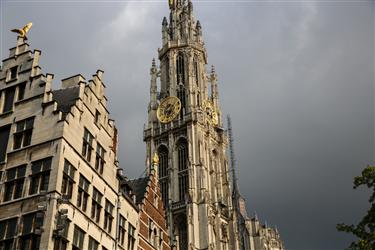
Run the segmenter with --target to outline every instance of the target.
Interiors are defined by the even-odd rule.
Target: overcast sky
[[[353,239],[346,234],[336,232],[335,225],[341,222],[356,223],[368,208],[368,193],[363,189],[352,191],[352,180],[368,164],[374,164],[374,1],[193,1],[195,15],[201,22],[210,64],[215,64],[219,80],[220,101],[224,114],[231,113],[235,144],[235,151],[239,165],[240,187],[250,213],[256,212],[261,220],[277,226],[288,249],[343,249]],[[142,140],[143,125],[146,121],[151,62],[161,44],[161,20],[169,14],[167,1],[150,1],[1,1],[0,25],[1,60],[7,57],[9,48],[15,46],[16,35],[8,31],[12,28],[21,27],[31,21],[34,25],[28,35],[31,49],[42,49],[41,65],[44,72],[55,74],[55,88],[59,87],[59,80],[81,72],[89,80],[99,67],[105,71],[106,94],[109,100],[111,116],[116,120],[120,135],[120,160],[128,176],[139,177],[144,170],[144,158],[145,146]]]

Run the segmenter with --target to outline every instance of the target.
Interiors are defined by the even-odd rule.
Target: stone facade
[[[162,47],[159,51],[160,67],[153,61],[151,71],[150,101],[148,108],[148,123],[144,131],[144,140],[146,144],[146,158],[151,159],[154,151],[158,151],[160,159],[159,171],[159,181],[164,204],[166,208],[170,234],[173,246],[178,250],[192,249],[234,250],[233,221],[230,212],[232,207],[228,163],[226,150],[228,143],[227,134],[223,127],[218,95],[217,77],[214,67],[208,74],[205,68],[207,64],[207,53],[203,43],[201,23],[193,17],[193,4],[189,1],[176,0],[170,2],[170,19],[164,18],[162,24]],[[169,123],[161,123],[156,116],[159,103],[169,96],[178,97],[181,103],[181,110],[176,118]]]
[[[53,90],[52,85],[53,74],[44,75],[38,63],[41,52],[37,50],[32,52],[23,38],[18,38],[16,47],[10,49],[10,57],[4,60],[0,73],[0,249],[93,249],[138,249],[139,209],[129,194],[120,190],[120,182],[123,178],[117,159],[117,133],[114,123],[110,118],[107,108],[107,100],[104,94],[103,72],[98,70],[88,82],[83,76],[78,75],[62,80],[61,89]]]

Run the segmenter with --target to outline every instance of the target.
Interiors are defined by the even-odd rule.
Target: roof
[[[144,178],[140,178],[132,180],[131,180],[128,182],[131,187],[133,190],[133,192],[136,197],[136,204],[137,204],[141,203],[143,199],[148,185],[149,177],[142,177]]]
[[[71,108],[79,97],[79,86],[74,86],[76,87],[73,87],[62,89],[52,91],[53,95],[53,100],[57,102],[58,106],[57,107],[59,111],[61,111],[66,117],[66,114],[70,112]]]

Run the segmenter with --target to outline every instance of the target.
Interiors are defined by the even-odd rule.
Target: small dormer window
[[[11,68],[10,69],[10,80],[15,79],[17,76],[17,68],[19,67],[16,66]]]
[[[25,91],[26,83],[22,83],[24,84],[20,84],[18,88],[18,96],[17,100],[19,101],[24,99]]]

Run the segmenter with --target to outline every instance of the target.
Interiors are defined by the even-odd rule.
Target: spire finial
[[[16,33],[20,35],[18,36],[25,39],[23,40],[27,40],[27,39],[26,35],[28,31],[29,31],[32,26],[32,23],[31,22],[27,23],[22,29],[12,29],[11,31]]]
[[[152,61],[152,67],[155,68],[156,66],[155,58],[153,58]]]
[[[215,66],[213,65],[211,65],[211,74],[215,74],[216,73],[215,68]]]

